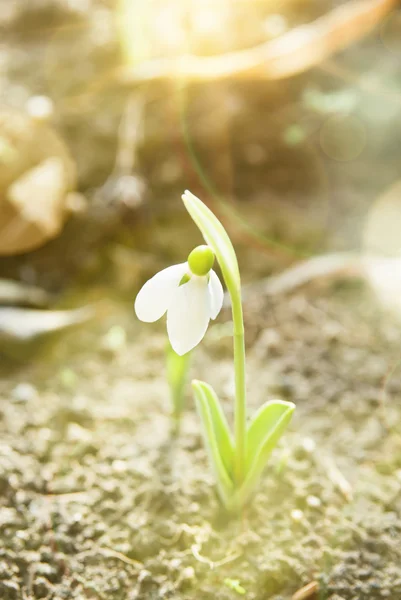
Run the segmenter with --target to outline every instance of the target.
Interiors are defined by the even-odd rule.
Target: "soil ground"
[[[165,327],[137,324],[127,304],[111,300],[111,311],[100,320],[43,349],[32,366],[3,366],[1,383],[0,462],[0,597],[9,600],[27,598],[120,600],[171,598],[179,600],[248,598],[254,600],[288,600],[300,587],[315,581],[320,590],[310,597],[328,600],[368,600],[401,598],[401,436],[399,324],[380,312],[376,300],[363,285],[336,285],[324,290],[313,288],[273,300],[251,292],[245,304],[248,352],[248,383],[250,412],[269,397],[291,398],[297,405],[296,416],[268,466],[254,500],[239,518],[228,519],[219,507],[200,434],[199,422],[189,393],[180,435],[172,436],[169,395],[164,376]],[[230,334],[225,324],[231,317],[226,309],[195,354],[191,374],[212,384],[218,392],[231,419],[233,383]]]

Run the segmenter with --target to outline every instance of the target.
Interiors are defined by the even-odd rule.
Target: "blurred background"
[[[376,600],[401,597],[400,543],[401,511],[400,397],[401,233],[401,15],[399,0],[0,0],[0,599],[175,600],[289,599]],[[220,512],[189,385],[184,391],[185,408],[180,436],[171,436],[171,403],[165,367],[166,324],[143,325],[134,315],[133,301],[142,284],[160,269],[185,260],[202,238],[180,201],[185,188],[199,196],[223,222],[237,251],[243,282],[250,415],[269,398],[290,399],[297,404],[295,418],[267,471],[252,507],[230,523]],[[233,419],[232,331],[229,310],[224,310],[194,354],[189,375],[209,382],[216,389],[230,424]],[[284,294],[306,280],[344,273],[366,277],[378,295],[359,281],[331,279],[325,293],[313,286],[296,294]],[[383,303],[397,309],[396,319],[382,311]]]
[[[4,320],[16,315],[15,328],[20,328],[19,313],[10,313],[10,307],[55,305],[76,306],[112,294],[131,301],[142,282],[159,267],[183,260],[194,244],[195,229],[183,210],[180,195],[188,187],[220,215],[238,250],[244,281],[254,280],[316,253],[345,250],[379,252],[397,251],[401,218],[400,196],[401,136],[401,17],[396,0],[136,0],[0,0],[0,297]],[[12,330],[2,336],[8,340],[21,332]]]

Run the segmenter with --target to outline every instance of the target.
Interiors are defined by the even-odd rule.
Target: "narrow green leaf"
[[[235,500],[236,506],[242,506],[247,500],[254,490],[256,486],[269,457],[289,423],[296,406],[290,402],[276,400],[268,402],[260,408],[249,426],[247,434],[247,474],[244,482],[237,494]]]
[[[228,235],[223,226],[209,208],[197,197],[187,190],[182,197],[185,206],[193,220],[200,230],[207,244],[211,247],[217,258],[226,284],[230,292],[233,290],[240,291],[240,277],[237,259],[234,249]]]
[[[203,382],[197,380],[192,383],[194,389],[201,389],[205,395],[209,408],[216,437],[221,457],[227,472],[231,478],[232,476],[234,446],[229,426],[217,395],[211,386]]]
[[[216,476],[219,491],[222,501],[227,505],[232,494],[234,486],[230,474],[233,455],[233,445],[229,429],[217,397],[212,388],[203,382],[194,380],[192,384],[194,390],[198,411],[200,415],[203,426],[205,444],[209,455],[209,459]]]

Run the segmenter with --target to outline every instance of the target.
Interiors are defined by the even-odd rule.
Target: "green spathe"
[[[205,245],[200,245],[191,252],[188,257],[188,263],[191,271],[194,275],[201,276],[205,276],[209,273],[213,266],[215,260],[215,256],[212,250],[209,246]]]
[[[235,252],[229,237],[223,226],[209,208],[198,198],[190,192],[186,190],[182,197],[185,206],[193,220],[200,230],[207,244],[213,251],[219,263],[228,289],[231,295],[240,289],[240,277],[238,265]]]

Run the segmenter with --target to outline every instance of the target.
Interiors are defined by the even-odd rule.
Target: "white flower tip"
[[[167,313],[167,330],[170,342],[175,352],[181,356],[194,348],[203,338],[205,334],[209,323],[211,310],[210,303],[210,294],[206,277],[200,277],[192,276],[190,281],[178,287]]]
[[[175,353],[180,356],[183,356],[192,350],[194,348],[189,349],[184,347],[178,343],[174,343],[170,340],[171,345]]]
[[[147,323],[155,322],[159,318],[158,315],[154,315],[151,308],[149,308],[149,304],[146,301],[146,295],[139,293],[135,301],[134,306],[134,310],[137,317],[141,321]]]

